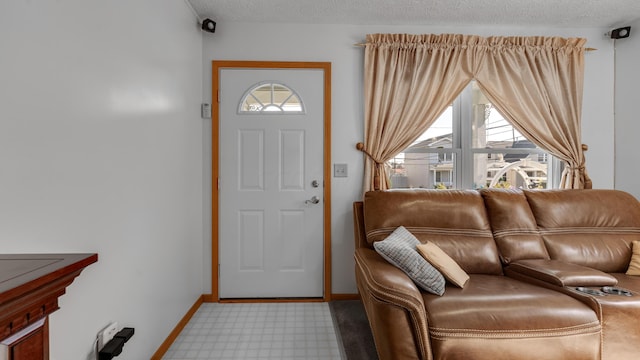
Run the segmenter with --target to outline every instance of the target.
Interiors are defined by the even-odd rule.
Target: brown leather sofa
[[[366,193],[363,202],[354,202],[355,258],[356,281],[371,327],[380,359],[533,359],[640,359],[640,277],[625,275],[632,255],[631,241],[640,240],[640,203],[630,194],[613,190],[551,190],[529,191],[493,190],[409,190]],[[450,256],[471,278],[463,289],[447,283],[444,295],[438,296],[422,290],[401,270],[388,262],[374,250],[373,243],[382,240],[399,226],[403,226],[422,242],[432,242]]]

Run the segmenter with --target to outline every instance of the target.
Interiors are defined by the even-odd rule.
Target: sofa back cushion
[[[383,240],[399,226],[403,226],[413,234],[422,243],[433,242],[455,261],[466,272],[472,274],[502,274],[502,268],[482,198],[477,191],[467,190],[402,190],[400,191],[374,191],[366,193],[364,199],[364,219],[367,242],[372,243]]]
[[[524,194],[521,190],[501,189],[484,189],[480,191],[483,197],[496,243],[503,263],[508,264],[514,261],[525,259],[540,259],[549,260],[549,255],[538,229],[535,219]]]
[[[566,190],[524,191],[551,259],[564,261],[612,273],[625,272],[631,259],[631,241],[640,240],[640,203],[630,194],[616,190]]]

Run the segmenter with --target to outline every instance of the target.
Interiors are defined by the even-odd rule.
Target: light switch
[[[347,164],[334,164],[334,177],[347,177],[348,175],[348,168]]]

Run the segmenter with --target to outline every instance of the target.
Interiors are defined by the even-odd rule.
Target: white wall
[[[96,333],[111,321],[135,328],[136,332],[118,359],[148,359],[202,293],[202,121],[199,115],[202,81],[202,40],[195,16],[182,0],[75,0],[33,1],[0,1],[0,253],[45,252],[98,252],[100,261],[87,268],[60,299],[61,309],[50,317],[51,360],[95,359],[91,354]]]
[[[602,35],[607,29],[370,26],[219,23],[215,34],[205,34],[202,40],[189,7],[179,0],[110,0],[34,1],[0,1],[0,253],[33,252],[99,252],[99,262],[86,269],[60,300],[62,309],[51,316],[51,360],[89,359],[96,332],[113,319],[137,331],[119,359],[144,359],[152,354],[200,294],[211,292],[210,193],[210,122],[199,119],[199,102],[211,102],[211,59],[244,60],[330,61],[333,65],[332,162],[349,164],[349,178],[333,178],[332,220],[333,262],[333,293],[354,293],[351,203],[361,196],[362,155],[353,148],[363,138],[362,77],[363,49],[352,45],[363,41],[365,34],[379,32],[436,33],[465,33],[483,35],[550,35],[586,37],[598,51],[587,53],[583,115],[583,142],[590,145],[586,163],[596,188],[612,188],[614,183],[614,59],[613,42]],[[632,62],[638,55],[638,37],[618,41],[616,150],[618,154],[615,186],[632,191],[639,170],[633,164],[635,132],[633,87],[639,78]]]
[[[583,142],[590,146],[587,156],[587,166],[596,188],[613,188],[613,156],[614,152],[613,117],[613,50],[611,41],[602,36],[607,29],[496,28],[478,27],[457,28],[435,27],[315,25],[227,23],[218,23],[216,33],[204,35],[203,61],[204,65],[203,102],[211,102],[211,60],[332,61],[332,162],[349,164],[349,178],[332,178],[332,241],[333,293],[356,293],[356,288],[353,273],[353,239],[351,203],[361,197],[362,169],[362,154],[355,150],[355,144],[363,139],[363,119],[362,78],[363,49],[353,44],[363,42],[366,33],[462,33],[482,35],[540,35],[574,37],[587,37],[589,46],[599,49],[586,54],[586,64],[583,121]],[[210,291],[211,265],[210,256],[210,244],[205,239],[205,289]],[[205,137],[204,155],[207,159],[204,164],[210,164],[210,137]],[[205,203],[205,220],[210,218],[210,203]],[[205,171],[205,184],[210,183],[210,166]],[[210,190],[205,188],[205,199],[210,199]],[[207,123],[205,132],[209,132],[211,124]]]
[[[638,107],[640,103],[640,99],[637,88],[640,83],[640,72],[637,65],[640,58],[640,21],[626,25],[632,25],[631,34],[629,38],[615,40],[616,63],[615,90],[615,149],[616,155],[615,188],[627,191],[640,199],[640,168],[638,158],[638,137],[640,133],[640,119]]]
[[[333,262],[333,293],[354,293],[351,203],[361,195],[362,156],[353,146],[363,138],[362,49],[352,45],[363,41],[365,34],[379,32],[436,33],[465,33],[483,35],[550,35],[586,37],[598,51],[587,53],[583,115],[583,142],[590,145],[586,163],[596,188],[612,188],[614,183],[614,57],[613,42],[602,35],[607,29],[370,26],[219,23],[215,34],[205,34],[202,41],[191,10],[181,0],[65,0],[39,1],[0,1],[0,253],[35,252],[99,252],[99,262],[86,269],[60,300],[61,309],[51,316],[51,360],[89,359],[96,332],[112,320],[137,329],[119,359],[144,359],[152,354],[200,294],[211,291],[210,194],[210,122],[199,119],[199,102],[211,102],[211,60],[262,60],[329,61],[333,64],[332,162],[349,164],[349,178],[333,178],[332,220]],[[635,120],[633,90],[639,79],[633,62],[638,56],[638,36],[617,41],[616,187],[633,192],[639,170],[633,161],[635,138],[639,126]]]

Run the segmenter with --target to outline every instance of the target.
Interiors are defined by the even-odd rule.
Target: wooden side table
[[[81,272],[84,268],[98,260],[98,254],[0,254],[0,360],[49,360],[48,315],[59,309],[58,304],[58,297],[64,294],[67,288]]]

